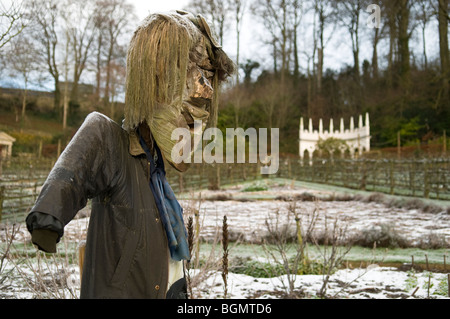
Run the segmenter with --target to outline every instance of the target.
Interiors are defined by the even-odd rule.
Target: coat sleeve
[[[119,164],[113,150],[113,145],[120,142],[120,138],[118,125],[99,113],[95,112],[88,115],[84,122],[55,164],[43,186],[34,206],[26,219],[27,227],[32,236],[32,241],[42,250],[50,252],[56,251],[55,246],[62,236],[65,225],[71,221],[79,210],[86,206],[87,200],[107,191],[113,186],[114,178],[117,174]]]

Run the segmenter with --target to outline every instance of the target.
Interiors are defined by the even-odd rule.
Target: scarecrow
[[[193,134],[194,121],[202,121],[202,129],[216,125],[219,84],[234,72],[234,65],[214,38],[204,18],[182,11],[149,15],[134,33],[128,50],[125,106],[123,126],[119,125],[105,116],[96,112],[89,114],[54,166],[47,179],[34,206],[25,220],[34,244],[44,252],[56,252],[56,246],[63,234],[64,228],[87,203],[88,199],[92,199],[92,207],[87,236],[81,284],[81,298],[186,298],[186,286],[182,261],[190,259],[181,207],[165,177],[165,164],[168,163],[182,173],[189,167],[185,162],[177,163],[171,157],[171,150],[177,141],[171,139],[172,131],[177,128],[187,128]]]

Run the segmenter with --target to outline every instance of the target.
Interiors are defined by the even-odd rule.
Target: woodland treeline
[[[297,142],[300,116],[311,118],[317,127],[319,118],[324,120],[344,118],[347,126],[349,117],[369,112],[371,121],[372,148],[396,146],[400,136],[402,145],[415,145],[438,142],[446,131],[450,133],[450,97],[449,91],[450,63],[448,39],[449,13],[449,0],[251,0],[191,0],[185,9],[202,14],[211,22],[216,34],[238,66],[240,71],[223,89],[220,106],[219,127],[280,127],[280,151],[298,153]],[[22,116],[31,111],[52,114],[66,127],[67,121],[76,126],[82,117],[77,115],[93,110],[98,110],[120,121],[121,101],[125,79],[125,60],[127,45],[136,25],[135,9],[132,1],[120,0],[83,1],[79,0],[23,0],[3,9],[0,47],[3,67],[0,74],[2,78],[17,78],[23,94],[14,111]],[[53,86],[52,100],[45,107],[28,102],[26,93],[30,85],[49,80]],[[332,68],[326,67],[337,40],[351,48],[351,63]],[[370,4],[379,5],[381,19],[378,28],[369,27],[366,20],[371,13],[366,11]],[[253,35],[254,43],[242,43],[243,28],[249,23],[261,25],[261,32]],[[258,48],[269,53],[266,58],[245,55],[244,45]],[[89,84],[88,94],[79,91],[84,84]],[[1,102],[1,108],[8,108],[7,104]]]

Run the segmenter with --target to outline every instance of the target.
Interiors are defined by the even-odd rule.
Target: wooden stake
[[[79,243],[78,247],[79,259],[78,258],[80,276],[80,283],[82,278],[83,264],[84,266],[85,252],[86,242],[84,241],[83,241]]]
[[[413,297],[419,288],[419,286],[417,286],[411,295]]]
[[[448,279],[447,277],[448,281],[448,295],[450,298],[450,274],[448,274]]]
[[[444,271],[446,271],[446,255],[445,254],[443,255],[444,259]]]
[[[4,194],[5,186],[1,186],[0,189],[0,222],[2,219],[3,204],[4,198]]]

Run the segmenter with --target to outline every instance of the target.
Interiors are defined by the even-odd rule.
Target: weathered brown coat
[[[117,124],[101,114],[94,112],[88,116],[53,168],[27,220],[28,229],[51,229],[62,235],[63,230],[57,228],[70,222],[79,210],[85,206],[88,199],[92,198],[92,208],[88,231],[81,289],[81,298],[165,298],[167,287],[169,254],[166,235],[159,218],[159,213],[149,186],[146,174],[147,160],[135,136],[130,135]],[[57,220],[50,226],[48,215]]]

